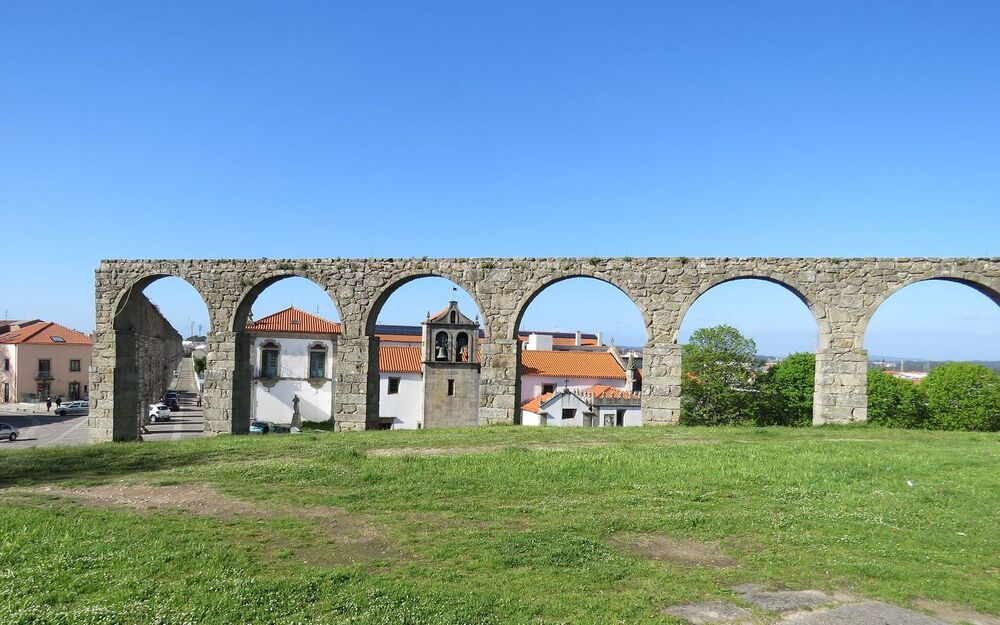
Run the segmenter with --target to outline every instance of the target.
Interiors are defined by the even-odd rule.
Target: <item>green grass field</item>
[[[735,597],[729,587],[747,581],[791,588],[817,588],[910,605],[919,598],[945,601],[1000,615],[1000,438],[997,434],[918,432],[872,428],[752,429],[705,428],[579,429],[492,427],[460,430],[217,438],[168,443],[117,444],[0,453],[0,624],[51,623],[285,623],[671,623],[660,609],[682,601]]]

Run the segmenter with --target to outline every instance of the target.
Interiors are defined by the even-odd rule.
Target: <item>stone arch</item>
[[[343,310],[323,276],[313,273],[306,269],[297,268],[293,269],[279,269],[271,273],[256,277],[251,284],[245,286],[243,281],[239,284],[244,287],[239,294],[228,321],[227,329],[231,334],[234,345],[234,360],[232,378],[232,388],[230,426],[232,433],[248,433],[253,407],[254,384],[253,380],[255,363],[253,338],[245,329],[253,305],[261,294],[269,287],[283,280],[291,278],[304,278],[321,289],[328,297],[336,310],[341,326],[342,335],[347,333],[347,321],[344,317]],[[334,404],[340,391],[335,380],[332,390]],[[335,405],[330,404],[331,417],[335,418]]]
[[[338,314],[343,333],[347,334],[347,321],[344,317],[343,310],[332,290],[322,277],[311,273],[305,270],[289,270],[262,277],[252,284],[244,287],[237,299],[237,304],[234,309],[227,325],[233,332],[241,332],[245,330],[248,317],[254,303],[265,289],[285,279],[298,277],[308,280],[324,291],[330,299]]]
[[[374,297],[370,301],[364,313],[364,338],[367,350],[366,399],[366,428],[371,428],[380,421],[381,399],[380,395],[383,382],[379,364],[379,340],[376,334],[378,318],[385,304],[395,292],[405,285],[423,278],[441,278],[449,281],[461,288],[472,300],[479,312],[479,321],[484,340],[489,341],[491,336],[491,329],[487,314],[482,305],[473,285],[460,277],[436,268],[427,268],[400,276],[380,287]],[[432,361],[436,360],[437,335],[444,334],[447,340],[445,345],[448,355],[447,361],[455,362],[456,358],[454,332],[441,331],[431,338],[430,354],[425,355]],[[483,382],[481,377],[477,388],[482,392]],[[426,348],[422,345],[421,350]]]
[[[956,283],[970,288],[984,295],[999,307],[1000,305],[1000,284],[990,285],[987,280],[975,274],[957,273],[945,273],[929,272],[924,274],[913,276],[897,284],[890,285],[880,293],[870,306],[868,306],[858,324],[855,334],[855,348],[863,349],[869,323],[876,312],[891,296],[911,285],[934,280]]]
[[[601,272],[590,273],[578,267],[571,270],[558,271],[531,285],[517,306],[509,331],[509,337],[515,344],[515,363],[513,379],[514,402],[513,411],[513,422],[519,425],[523,423],[522,404],[527,398],[522,397],[522,349],[519,335],[524,315],[536,298],[548,288],[559,283],[578,278],[596,280],[612,286],[628,298],[642,319],[645,332],[645,345],[650,347],[655,339],[650,311],[647,305],[647,300],[636,296],[632,291],[617,280]]]
[[[434,270],[417,272],[399,278],[384,286],[372,300],[364,314],[364,334],[370,337],[374,336],[379,314],[387,301],[399,288],[409,283],[422,278],[434,277],[446,279],[459,286],[472,299],[479,311],[482,330],[486,337],[491,337],[491,328],[488,320],[489,316],[480,301],[473,286],[465,281],[460,277],[444,272]]]
[[[182,271],[158,271],[145,274],[127,281],[127,286],[115,293],[111,308],[111,318],[105,327],[113,335],[115,359],[111,382],[113,402],[111,406],[112,418],[112,439],[117,440],[132,440],[141,439],[145,430],[146,406],[166,391],[174,380],[173,371],[182,365],[182,329],[173,327],[159,309],[144,293],[146,288],[163,278],[178,278],[191,288],[205,307],[209,321],[209,334],[218,329],[217,305],[207,298],[198,284]],[[206,414],[202,424],[202,431],[208,431],[210,422]],[[210,346],[209,357],[214,353]]]
[[[549,277],[531,286],[526,296],[518,303],[512,325],[509,330],[510,338],[516,340],[523,317],[528,308],[538,295],[549,287],[561,282],[576,278],[590,278],[606,283],[618,289],[630,300],[639,312],[643,320],[646,332],[647,345],[653,338],[652,323],[652,317],[644,299],[636,296],[627,288],[612,278],[602,275],[590,274],[585,271],[576,270],[557,274],[553,277]]]
[[[792,293],[808,308],[816,323],[818,334],[818,352],[830,347],[832,337],[832,333],[825,307],[806,295],[806,291],[793,281],[785,277],[774,276],[758,273],[748,273],[709,280],[701,284],[692,297],[685,301],[679,310],[676,325],[671,331],[671,340],[675,345],[678,341],[682,323],[688,312],[695,302],[710,290],[727,283],[743,280],[759,280],[778,285]]]

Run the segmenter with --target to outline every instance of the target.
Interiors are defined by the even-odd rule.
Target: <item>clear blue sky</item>
[[[0,209],[5,257],[0,312],[51,319],[86,330],[93,328],[93,271],[100,258],[556,255],[956,255],[1000,255],[1000,2],[783,2],[225,3],[39,2],[8,0],[0,4]],[[1000,314],[979,294],[948,285],[920,285],[873,321],[871,341],[883,323],[886,342],[869,350],[929,357],[1000,358]],[[705,324],[740,313],[764,352],[810,347],[809,326],[791,322],[805,312],[797,301],[731,286],[691,309]],[[559,302],[525,321],[613,333],[620,344],[637,342],[642,332],[609,327],[638,313],[622,308],[571,319]],[[205,311],[162,284],[176,325]],[[432,305],[401,292],[395,315],[412,309],[418,322]],[[430,214],[456,216],[456,228],[442,227]]]

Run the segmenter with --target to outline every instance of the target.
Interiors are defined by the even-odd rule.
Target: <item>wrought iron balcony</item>
[[[35,381],[52,380],[54,377],[51,371],[38,371],[35,377]]]

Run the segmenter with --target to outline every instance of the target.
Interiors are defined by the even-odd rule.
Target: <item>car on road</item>
[[[264,434],[273,433],[277,434],[284,433],[291,433],[293,429],[288,425],[275,423],[273,422],[256,420],[251,422],[249,432],[251,434]]]
[[[169,408],[166,404],[150,404],[148,414],[150,422],[169,421],[171,417],[171,412]]]
[[[89,401],[78,400],[67,403],[64,403],[55,409],[54,413],[59,416],[70,416],[85,415],[89,414]]]
[[[167,391],[164,397],[164,403],[173,411],[180,412],[179,395],[178,391],[172,390],[171,391]]]
[[[0,423],[0,440],[6,439],[12,442],[16,441],[20,434],[18,428],[8,424]]]

